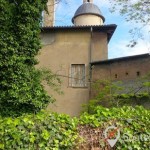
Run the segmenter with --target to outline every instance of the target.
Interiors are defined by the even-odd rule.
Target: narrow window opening
[[[118,76],[119,75],[115,74],[115,78],[118,78]]]
[[[126,72],[126,76],[130,75],[128,74],[130,73]]]
[[[140,76],[140,72],[138,70],[137,72],[137,76]]]

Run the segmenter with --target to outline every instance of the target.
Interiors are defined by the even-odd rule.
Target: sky
[[[131,48],[126,46],[128,45],[131,38],[129,31],[130,29],[135,27],[135,24],[128,22],[125,21],[125,17],[120,15],[119,13],[112,13],[109,11],[110,5],[109,1],[107,0],[94,0],[94,4],[95,4],[98,6],[102,13],[105,18],[105,25],[110,24],[116,24],[117,26],[117,28],[110,41],[108,47],[108,53],[109,53],[108,57],[109,59],[113,58],[129,56],[134,55],[142,54],[146,53],[150,53],[150,33],[146,32],[149,31],[150,31],[150,27],[148,27],[143,30],[143,34],[145,38],[144,40],[140,39],[139,38],[138,43],[135,47]],[[71,21],[72,17],[73,17],[75,12],[79,6],[83,3],[83,0],[61,0],[63,1],[62,3],[58,3],[55,8],[55,26],[66,26],[73,25]]]

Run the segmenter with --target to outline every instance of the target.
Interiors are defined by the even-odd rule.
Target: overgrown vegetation
[[[122,108],[112,108],[108,109],[101,106],[98,106],[93,110],[93,114],[89,114],[86,112],[81,115],[79,119],[70,117],[66,115],[59,114],[53,113],[41,112],[36,114],[26,115],[21,116],[13,119],[12,117],[4,118],[0,118],[0,150],[14,150],[18,149],[23,150],[27,149],[48,150],[59,150],[82,149],[103,148],[111,149],[111,148],[106,139],[104,132],[106,128],[113,125],[117,127],[120,131],[120,137],[117,143],[114,148],[120,150],[124,149],[125,150],[131,149],[138,150],[148,150],[150,143],[150,111],[140,107],[132,108],[134,107],[125,106]]]
[[[79,132],[85,140],[81,145],[81,149],[86,149],[87,147],[90,149],[94,147],[102,149],[111,149],[108,143],[105,139],[104,132],[107,127],[114,126],[120,131],[120,137],[117,143],[113,149],[118,149],[122,150],[135,149],[146,150],[150,149],[149,144],[150,146],[150,127],[149,129],[150,123],[150,110],[143,107],[150,108],[150,75],[148,74],[147,76],[140,78],[135,81],[129,81],[127,84],[122,82],[114,82],[106,80],[99,80],[93,84],[93,91],[95,91],[95,97],[86,105],[84,105],[84,110],[85,112],[81,115],[80,120]],[[115,137],[110,137],[111,140]]]
[[[47,0],[6,0],[0,0],[0,45],[0,90],[0,114],[4,116],[17,116],[28,112],[33,113],[37,112],[48,105],[48,103],[53,102],[53,98],[46,93],[42,84],[41,83],[43,78],[41,70],[36,70],[34,66],[37,64],[35,57],[41,47],[40,44],[39,34],[40,32],[40,19],[41,13],[46,7]],[[50,72],[51,74],[44,78],[49,83],[54,83],[59,80]],[[56,84],[50,84],[54,86]]]
[[[41,112],[36,114],[26,115],[21,116],[14,119],[9,117],[10,118],[0,118],[0,150],[53,150],[69,150],[74,147],[77,142],[78,135],[76,127],[77,123],[76,119],[71,119],[69,116],[60,114],[52,113],[47,113],[43,111]]]
[[[80,120],[80,125],[79,130],[80,136],[81,134],[84,139],[84,141],[81,145],[82,150],[83,149],[89,148],[94,148],[94,147],[102,149],[106,148],[108,149],[112,149],[109,145],[107,141],[105,139],[107,138],[103,135],[106,128],[110,126],[116,126],[120,132],[120,136],[118,141],[114,148],[114,149],[121,150],[127,150],[131,149],[138,150],[149,150],[150,142],[150,127],[149,129],[150,123],[150,110],[145,110],[142,106],[138,106],[134,108],[130,106],[125,106],[121,108],[107,108],[100,106],[97,107],[93,108],[94,109],[92,114],[90,114],[86,112],[81,115]],[[116,136],[114,135],[115,136],[110,138],[114,139]],[[108,135],[109,137],[109,132]]]
[[[87,112],[92,113],[93,109],[97,106],[100,105],[106,107],[121,107],[125,105],[127,106],[131,106],[135,107],[136,105],[143,106],[148,109],[150,108],[150,74],[147,75],[138,79],[134,81],[127,81],[123,82],[119,81],[115,82],[116,81],[102,80],[97,80],[97,81],[93,83],[92,88],[94,94],[93,95],[93,99],[90,100],[88,104],[83,105],[84,111],[89,111]]]
[[[100,103],[103,100],[109,102],[110,108],[105,108],[101,106],[97,106],[97,102],[91,105],[90,112],[84,112],[79,119],[70,117],[66,115],[54,113],[48,113],[44,111],[40,111],[41,109],[46,107],[48,103],[53,102],[54,99],[45,92],[42,84],[42,81],[55,89],[53,90],[60,92],[59,88],[55,83],[60,81],[51,71],[45,70],[38,70],[34,67],[37,63],[35,58],[40,48],[40,41],[39,39],[40,27],[39,28],[41,12],[45,8],[47,0],[0,0],[0,30],[0,86],[0,150],[46,150],[64,150],[77,149],[104,148],[111,149],[106,140],[103,134],[106,128],[112,125],[118,127],[121,133],[120,139],[114,149],[128,150],[129,149],[146,150],[150,149],[150,137],[150,111],[145,109],[142,107],[135,107],[135,108],[127,106],[120,108],[112,108],[115,104],[120,107],[123,101],[119,101],[123,99],[126,101],[136,95],[136,99],[141,97],[144,99],[149,96],[150,93],[140,93],[141,95],[134,94],[129,95],[129,93],[125,95],[121,94],[112,96],[112,92],[121,90],[121,88],[112,84],[106,84],[101,92],[96,96]],[[150,87],[150,82],[144,82],[143,86]]]

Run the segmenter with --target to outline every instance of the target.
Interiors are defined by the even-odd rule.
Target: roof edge
[[[111,27],[115,28],[118,26],[115,24],[109,24],[105,25],[84,25],[80,26],[82,25],[78,25],[74,26],[76,25],[64,26],[47,26],[41,27],[41,29],[42,31],[47,30],[62,29],[87,29],[92,27],[95,28],[107,28]]]
[[[142,57],[142,58],[146,57],[150,57],[150,53],[147,53],[143,54],[129,56],[121,57],[105,60],[91,62],[91,65],[95,65],[102,64],[110,63],[118,61],[121,61],[129,59],[133,59]]]
[[[91,27],[93,30],[93,31],[98,32],[103,32],[107,33],[108,37],[107,35],[107,41],[109,42],[117,27],[117,25],[115,24],[111,24],[107,25],[93,25],[77,26],[56,26],[52,27],[54,26],[48,27],[43,27],[41,28],[41,32],[57,31],[64,31],[79,30],[87,30],[91,31]]]

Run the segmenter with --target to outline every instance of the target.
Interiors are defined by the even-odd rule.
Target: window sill
[[[87,89],[89,87],[87,86],[82,86],[84,87],[78,86],[68,86],[68,88],[78,88]]]

